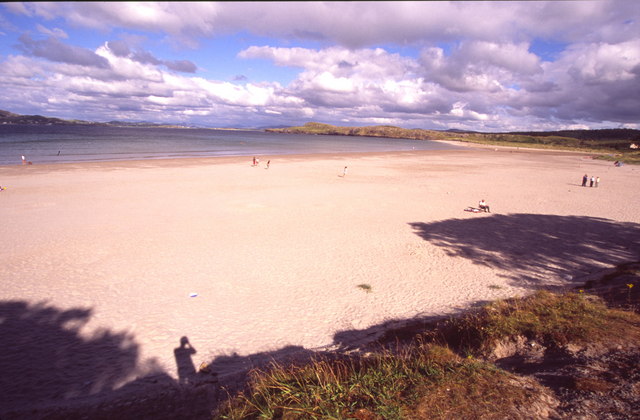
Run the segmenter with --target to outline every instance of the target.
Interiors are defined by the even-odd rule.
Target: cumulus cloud
[[[43,101],[53,107],[81,109],[85,112],[105,112],[117,118],[118,112],[155,113],[154,120],[168,114],[187,119],[214,116],[221,121],[260,121],[269,117],[294,123],[313,118],[329,122],[372,123],[383,122],[406,126],[427,126],[484,130],[550,128],[616,123],[637,124],[637,111],[640,107],[640,3],[615,0],[598,1],[544,2],[506,2],[498,7],[493,2],[347,2],[110,3],[98,2],[8,3],[2,6],[9,12],[45,21],[31,27],[48,38],[40,40],[25,34],[19,38],[17,49],[23,56],[7,56],[0,63],[0,86],[7,95],[34,103]],[[273,46],[248,44],[236,57],[248,67],[232,69],[221,76],[203,76],[212,63],[195,62],[167,53],[161,58],[158,45],[197,47],[209,38],[240,32],[274,38]],[[112,35],[117,29],[119,38],[91,50],[60,41],[68,37],[60,21]],[[286,69],[292,77],[282,84],[255,75],[250,66],[256,58]],[[536,56],[535,42],[540,40],[561,43],[553,58]],[[313,40],[314,49],[300,46],[298,40]],[[146,42],[151,35],[164,34],[152,44]],[[410,46],[411,53],[396,52]]]
[[[131,52],[131,50],[126,42],[121,40],[107,42],[106,46],[116,57],[127,57],[134,61],[144,64],[163,65],[172,70],[187,73],[195,73],[198,67],[192,62],[188,60],[162,60],[157,58],[150,52],[140,49]]]
[[[130,56],[131,52],[127,43],[121,40],[114,41],[110,41],[106,43],[107,48],[117,57],[125,57]]]
[[[448,89],[459,92],[472,91],[483,91],[492,92],[499,91],[517,82],[521,83],[530,77],[543,72],[540,59],[528,51],[529,45],[525,43],[516,44],[510,43],[492,43],[484,41],[462,42],[449,56],[445,55],[443,49],[435,47],[427,48],[422,52],[420,61],[425,76],[434,80]]]
[[[69,38],[65,31],[59,28],[56,28],[50,29],[40,24],[36,25],[37,30],[41,33],[48,36],[63,39]]]
[[[176,60],[174,61],[163,61],[163,64],[168,68],[172,70],[187,73],[195,73],[198,67],[192,62],[188,60]]]
[[[28,34],[24,34],[18,38],[20,43],[16,46],[26,54],[47,59],[52,61],[79,65],[84,66],[102,68],[108,68],[109,64],[107,60],[99,56],[92,51],[87,49],[62,43],[56,38],[50,37],[45,40],[34,40]]]
[[[545,2],[506,2],[497,7],[489,2],[262,2],[255,3],[237,2],[220,3],[176,2],[140,3],[118,2],[79,2],[21,3],[5,6],[15,13],[42,17],[46,19],[62,18],[71,23],[91,28],[108,29],[117,27],[166,33],[186,39],[213,36],[244,30],[263,36],[318,40],[337,43],[350,48],[359,48],[381,43],[395,43],[402,44],[454,40],[462,38],[492,41],[509,39],[558,36],[569,42],[581,40],[596,42],[610,36],[625,36],[619,32],[631,32],[636,29],[631,26],[623,27],[620,23],[638,14],[638,3],[621,0],[601,1]]]

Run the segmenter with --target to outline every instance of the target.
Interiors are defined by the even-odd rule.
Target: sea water
[[[66,163],[156,159],[234,156],[270,156],[296,154],[403,151],[416,150],[443,150],[457,148],[449,144],[440,142],[370,137],[288,134],[259,131],[177,128],[143,128],[133,127],[6,125],[0,125],[0,165],[21,164],[21,156],[34,163]]]

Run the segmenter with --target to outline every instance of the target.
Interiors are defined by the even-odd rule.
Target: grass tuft
[[[360,284],[356,286],[368,293],[371,293],[372,291],[372,286],[368,284]]]

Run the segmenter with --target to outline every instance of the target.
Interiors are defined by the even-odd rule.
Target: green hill
[[[388,125],[357,127],[345,127],[313,122],[309,122],[302,126],[294,127],[266,129],[270,132],[301,134],[363,136],[421,140],[449,140],[506,146],[529,147],[585,151],[597,154],[599,158],[622,161],[632,163],[640,163],[640,152],[636,149],[631,148],[632,144],[640,145],[640,130],[626,129],[571,130],[547,132],[529,132],[485,133],[466,131],[442,131],[419,129],[407,129]]]

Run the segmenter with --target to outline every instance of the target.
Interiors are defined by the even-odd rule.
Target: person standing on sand
[[[590,187],[593,187],[594,186],[595,178],[594,176],[591,176],[590,181]]]
[[[345,177],[347,173],[348,168],[347,167],[346,165],[343,170],[343,177]]]
[[[26,163],[26,159],[24,155],[21,156],[22,160],[22,164],[25,165]]]
[[[600,180],[599,176],[598,178],[597,176],[595,182],[595,187],[597,188],[599,184]]]
[[[589,175],[585,174],[582,179],[582,187],[586,187],[586,184],[588,180],[588,176]]]
[[[254,155],[253,159],[253,163],[252,166],[256,166],[256,158]]]
[[[268,160],[266,165],[266,169],[269,169],[270,165],[270,160]]]

